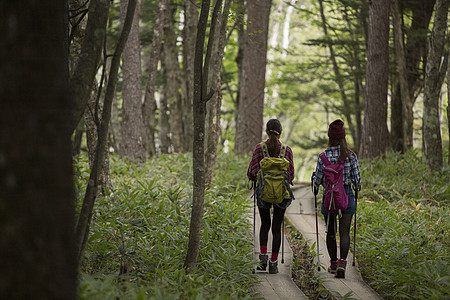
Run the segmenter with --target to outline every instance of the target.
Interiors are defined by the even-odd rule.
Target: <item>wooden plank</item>
[[[319,245],[321,272],[316,271],[320,277],[324,278],[323,286],[332,292],[339,292],[342,296],[352,291],[352,297],[356,299],[382,299],[377,293],[364,282],[356,267],[352,266],[353,257],[350,251],[347,259],[348,263],[346,271],[346,279],[337,279],[331,274],[327,272],[330,259],[326,247],[325,223],[320,211],[318,215],[319,231]],[[310,246],[316,242],[316,233],[314,207],[314,196],[309,187],[302,187],[294,191],[295,199],[300,203],[292,205],[288,210],[286,216],[290,221],[302,234],[308,242]],[[317,256],[314,261],[317,263]],[[339,254],[339,246],[338,251]]]
[[[261,282],[255,285],[253,288],[259,295],[265,299],[271,300],[284,299],[308,299],[293,281],[291,275],[292,251],[286,238],[284,238],[284,259],[285,263],[281,264],[282,253],[279,254],[278,263],[279,274],[268,274],[268,266],[266,271],[256,271],[257,276],[258,275]],[[259,238],[260,218],[258,212],[256,212],[256,228],[255,232],[256,232],[254,248],[254,257],[255,261],[259,260]],[[270,253],[272,241],[272,235],[269,230],[268,250],[270,259]],[[253,210],[251,213],[253,223]]]

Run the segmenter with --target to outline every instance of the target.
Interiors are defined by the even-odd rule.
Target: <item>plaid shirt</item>
[[[356,156],[352,151],[346,159],[344,163],[343,178],[343,185],[350,185],[351,183],[359,188],[361,183],[361,177],[360,173],[359,164]],[[315,175],[313,178],[315,186],[324,185],[324,172],[323,174],[324,164],[319,157],[316,168]],[[337,146],[328,148],[324,151],[326,156],[331,164],[336,164],[338,161],[340,153],[340,146]]]
[[[262,149],[260,144],[257,144],[253,153],[252,159],[249,165],[247,173],[248,178],[253,181],[257,181],[257,174],[260,169],[260,162],[264,157]],[[289,161],[290,165],[287,171],[288,179],[291,182],[294,178],[294,170],[293,155],[292,151],[290,147],[286,145],[285,158]],[[277,157],[279,156],[282,143],[278,140],[279,149],[277,153]],[[268,144],[268,140],[264,143]]]

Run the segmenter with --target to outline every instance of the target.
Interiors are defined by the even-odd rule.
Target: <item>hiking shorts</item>
[[[346,210],[341,213],[345,214],[355,214],[356,212],[356,207],[355,198],[351,185],[344,185],[344,187],[345,191],[348,196],[348,205]],[[328,214],[329,213],[325,210],[324,203],[324,196],[325,198],[324,194],[322,200],[322,205],[321,210],[322,214],[326,217]]]
[[[269,209],[273,206],[271,205],[275,205],[282,209],[285,209],[291,204],[292,200],[293,199],[284,199],[281,203],[275,204],[276,203],[271,203],[261,200],[258,195],[258,189],[256,190],[256,194],[257,204],[258,208],[265,209]]]

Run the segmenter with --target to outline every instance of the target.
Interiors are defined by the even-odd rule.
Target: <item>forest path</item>
[[[326,244],[325,223],[319,210],[318,216],[320,264],[321,264],[320,272],[316,271],[320,277],[324,279],[323,282],[324,287],[334,294],[338,293],[343,296],[349,293],[353,299],[382,299],[377,293],[364,282],[358,270],[357,265],[352,267],[353,253],[349,252],[347,260],[348,262],[345,277],[345,279],[337,279],[331,274],[327,272],[330,260],[327,250]],[[304,183],[296,186],[294,192],[295,199],[287,210],[286,215],[287,219],[302,233],[303,237],[307,240],[310,247],[316,242],[316,226],[314,202],[314,196],[309,185]],[[317,263],[317,256],[314,261]]]
[[[253,290],[258,293],[258,297],[269,300],[290,299],[308,299],[292,280],[291,269],[292,258],[293,256],[292,252],[286,237],[284,237],[284,264],[281,264],[283,246],[280,250],[278,261],[279,274],[268,274],[268,266],[266,271],[256,271],[256,273],[260,282],[253,287]],[[256,207],[255,216],[256,228],[255,232],[254,255],[255,262],[259,261],[259,229],[261,224],[258,210]],[[269,255],[271,250],[272,240],[272,235],[270,231],[269,234],[268,247]],[[253,210],[251,213],[253,218]]]

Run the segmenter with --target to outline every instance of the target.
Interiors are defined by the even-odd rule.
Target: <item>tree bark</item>
[[[88,152],[90,169],[92,169],[95,159],[98,141],[99,124],[99,119],[102,112],[104,103],[100,99],[98,92],[99,88],[95,86],[95,87],[91,95],[91,99],[89,100],[87,108],[84,115],[84,122],[86,126],[86,137]],[[109,150],[106,146],[104,150],[104,156],[103,165],[100,172],[99,177],[99,188],[97,189],[98,195],[96,196],[104,196],[106,191],[112,192],[112,186],[110,177],[109,156]]]
[[[0,5],[0,101],[0,213],[2,217],[0,225],[0,255],[2,263],[0,277],[0,291],[2,299],[77,299],[77,278],[73,234],[75,207],[71,152],[71,136],[72,100],[69,89],[67,1],[54,0],[50,1],[3,1]]]
[[[426,38],[429,25],[433,11],[435,0],[428,1],[413,1],[411,2],[397,1],[398,7],[398,18],[394,20],[394,13],[392,19],[398,23],[394,28],[394,42],[397,48],[403,43],[403,52],[396,50],[397,58],[402,52],[405,64],[405,68],[398,63],[398,67],[404,69],[405,74],[393,77],[397,82],[392,84],[393,95],[391,99],[391,145],[394,150],[402,152],[406,150],[412,146],[413,138],[413,125],[414,117],[412,109],[419,93],[423,88],[423,84],[424,72],[426,64]],[[401,21],[403,14],[403,10],[412,15],[412,21],[409,29]],[[412,145],[404,147],[403,143],[409,143]],[[400,85],[400,79],[402,83],[402,88]],[[404,81],[407,81],[406,88]],[[401,92],[401,88],[406,91]],[[407,95],[403,96],[407,90]]]
[[[120,104],[116,94],[115,93],[113,101],[111,114],[110,133],[110,142],[109,146],[113,148],[116,153],[119,153],[121,148],[122,139],[121,128],[121,122],[120,118],[121,114],[121,109],[119,108],[119,104]]]
[[[425,75],[425,68],[427,60],[426,58],[427,52],[427,35],[436,0],[430,0],[426,1],[412,1],[410,2],[412,13],[412,20],[411,27],[406,32],[406,42],[405,47],[406,51],[405,55],[409,90],[410,92],[410,97],[409,97],[414,104],[419,93],[423,88],[423,79]]]
[[[237,153],[244,154],[252,151],[255,145],[261,141],[263,128],[264,93],[267,56],[267,45],[271,0],[256,0],[247,2],[248,19],[246,43],[244,48],[243,65],[239,103],[238,119],[236,126],[235,149]]]
[[[206,174],[205,176],[206,186],[209,187],[213,176],[217,153],[217,148],[220,135],[220,120],[222,100],[222,95],[221,72],[222,64],[226,42],[226,36],[228,20],[228,15],[231,4],[231,0],[226,0],[224,6],[220,5],[217,17],[213,15],[212,19],[216,21],[214,33],[214,36],[211,36],[212,28],[210,32],[210,40],[212,37],[214,46],[212,52],[215,58],[212,62],[210,69],[212,70],[209,84],[215,92],[211,99],[207,102],[207,125],[208,131],[206,135]],[[218,0],[216,3],[216,7],[223,2]]]
[[[72,149],[72,156],[74,157],[80,154],[81,152],[81,148],[83,135],[85,131],[85,126],[83,122],[80,122],[75,131],[73,140]]]
[[[74,111],[71,120],[71,131],[75,130],[83,115],[90,97],[95,76],[96,76],[104,41],[106,34],[106,28],[109,10],[109,0],[91,0],[89,7],[89,17],[87,23],[79,60],[76,66],[70,82],[72,92],[74,96]]]
[[[142,117],[142,92],[141,57],[140,53],[141,49],[139,35],[139,17],[140,11],[138,4],[135,9],[132,27],[124,49],[122,60],[123,85],[122,94],[123,101],[122,108],[122,146],[120,154],[135,161],[144,162],[146,157],[145,146],[146,136],[144,130],[144,125]],[[128,4],[128,0],[120,0],[120,17],[122,26],[126,16],[126,9]]]
[[[246,12],[245,0],[237,0],[236,7],[237,5],[237,18],[238,44],[238,52],[235,59],[238,71],[236,102],[235,103],[235,115],[236,133],[237,135],[239,124],[238,119],[239,111],[240,97],[240,92],[242,88],[242,65],[246,38],[246,29],[244,25],[245,16]]]
[[[169,1],[167,17],[164,28],[164,40],[162,50],[162,62],[164,66],[164,79],[165,79],[162,98],[167,102],[168,112],[167,118],[170,125],[169,130],[171,144],[175,153],[179,153],[182,152],[183,129],[183,123],[181,107],[181,96],[179,92],[181,88],[180,79],[181,75],[176,42],[177,38],[175,31],[175,14],[177,11],[177,7],[173,0]]]
[[[193,173],[194,177],[193,190],[193,198],[189,238],[189,242],[184,266],[188,273],[192,272],[195,268],[198,258],[204,205],[205,179],[204,144],[206,104],[206,87],[207,71],[205,75],[203,68],[203,54],[206,28],[208,24],[208,17],[210,5],[210,0],[204,0],[202,3],[200,16],[198,21],[196,42],[194,62],[194,85],[193,112],[194,120],[193,153]]]
[[[445,45],[448,20],[449,1],[443,0],[437,0],[435,12],[434,23],[429,45],[429,51],[427,57],[426,73],[424,89],[424,112],[423,119],[424,151],[426,159],[427,167],[432,170],[440,170],[443,164],[441,132],[440,131],[439,108],[439,99],[441,87],[447,70],[448,58],[448,50],[446,54],[444,48]],[[444,61],[442,63],[442,57],[445,57]]]
[[[79,217],[76,229],[76,247],[79,263],[83,255],[89,232],[90,223],[97,194],[97,190],[99,185],[99,174],[101,174],[101,168],[104,157],[104,150],[107,146],[107,139],[111,114],[112,103],[114,96],[121,56],[131,28],[137,0],[129,0],[127,11],[127,15],[115,49],[111,64],[108,83],[105,94],[104,104],[100,126],[99,135],[97,146],[96,154],[86,191],[85,196]]]
[[[403,152],[407,151],[413,147],[413,123],[414,119],[413,112],[413,102],[410,98],[409,85],[408,87],[405,50],[403,39],[403,33],[401,21],[401,13],[400,13],[398,0],[392,0],[391,6],[392,8],[392,15],[396,60],[397,70],[396,68],[400,90],[401,107],[402,133],[403,138],[402,143]]]
[[[448,132],[448,155],[447,162],[450,167],[450,58],[449,61],[447,63],[447,112]],[[450,53],[447,54],[450,55]]]
[[[339,66],[337,62],[335,53],[334,48],[331,42],[327,44],[330,53],[330,57],[332,64],[337,84],[338,84],[339,90],[343,104],[343,109],[344,115],[347,121],[348,127],[352,136],[354,141],[357,141],[357,137],[355,128],[352,120],[350,103],[347,96],[345,89],[344,83]],[[325,17],[323,5],[323,1],[319,0],[321,18],[322,22],[322,27],[325,37],[329,36],[328,35],[327,23]]]
[[[82,44],[84,37],[86,28],[87,20],[88,6],[88,2],[81,0],[68,0],[69,8],[69,53],[70,51],[69,60],[69,74],[72,74],[80,56]],[[75,129],[72,148],[73,148],[72,154],[74,157],[80,154],[81,150],[82,139],[85,132],[85,126],[84,122],[80,121]]]
[[[158,126],[160,150],[160,154],[168,154],[170,150],[171,146],[170,131],[169,113],[168,100],[165,94],[162,93],[159,100],[159,115]],[[166,72],[164,64],[162,64],[161,70],[163,74]],[[164,56],[164,54],[161,55]]]
[[[183,32],[183,68],[185,88],[185,94],[183,98],[183,120],[184,136],[183,140],[184,146],[184,151],[193,151],[193,145],[192,141],[193,137],[193,99],[194,91],[193,93],[194,81],[194,67],[195,43],[197,32],[198,13],[196,5],[193,1],[185,1],[185,16]]]
[[[391,124],[390,141],[390,146],[392,150],[398,152],[403,153],[404,150],[403,145],[403,135],[402,112],[402,102],[400,89],[400,85],[397,72],[393,72],[392,76],[391,85],[391,115],[390,120]]]
[[[146,130],[147,142],[147,151],[151,157],[156,155],[155,133],[156,127],[156,120],[155,116],[156,112],[156,103],[155,98],[156,84],[156,80],[158,68],[158,63],[160,59],[161,53],[163,32],[167,9],[168,0],[160,0],[158,6],[158,11],[156,20],[153,31],[153,39],[152,41],[150,58],[148,68],[148,76],[143,107],[143,117]]]
[[[361,142],[362,126],[362,111],[361,102],[362,78],[361,74],[363,73],[360,56],[361,50],[359,40],[357,35],[362,29],[363,31],[361,23],[355,30],[353,25],[349,17],[347,8],[344,11],[345,13],[348,29],[351,35],[352,40],[354,41],[353,50],[351,54],[351,64],[354,69],[353,74],[354,96],[354,108],[355,120],[355,129],[354,150],[359,151]],[[355,12],[359,15],[363,15],[362,11],[365,9],[361,8],[359,12]]]
[[[88,6],[88,2],[81,0],[68,0],[69,6],[69,46],[71,55],[69,55],[69,73],[72,74],[80,56],[81,50],[86,28],[87,20]]]
[[[369,20],[368,43],[366,71],[366,87],[365,91],[364,124],[360,154],[362,158],[373,158],[385,154],[388,142],[387,115],[387,99],[389,64],[389,51],[388,47],[389,41],[389,12],[390,0],[381,0],[379,1],[372,1],[369,5]]]

